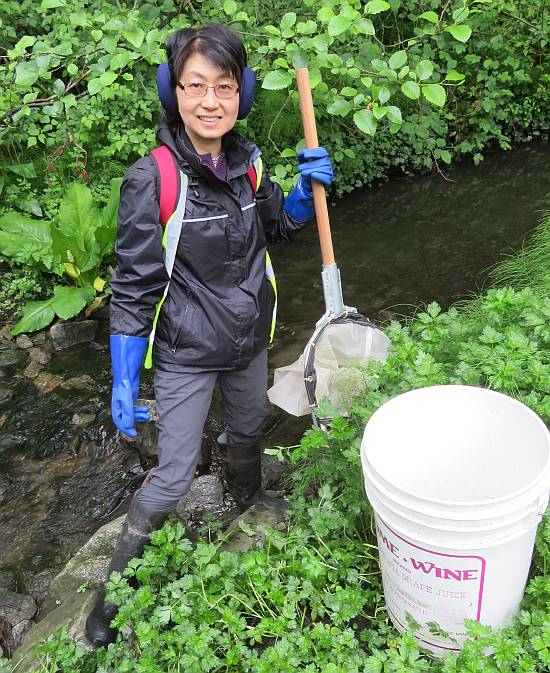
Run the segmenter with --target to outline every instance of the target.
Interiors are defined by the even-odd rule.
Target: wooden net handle
[[[335,263],[325,189],[323,184],[313,179],[312,186],[323,265],[329,265]],[[310,149],[318,147],[318,140],[309,77],[308,68],[297,68],[296,73],[297,87],[299,93],[301,113],[306,143],[306,147]]]

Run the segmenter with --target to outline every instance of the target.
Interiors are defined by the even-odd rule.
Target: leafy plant
[[[121,179],[111,180],[111,193],[107,205],[100,210],[95,206],[90,189],[81,183],[74,183],[67,191],[60,205],[57,219],[52,222],[23,218],[17,211],[0,216],[0,240],[5,255],[19,262],[34,264],[52,271],[66,280],[69,285],[56,285],[53,290],[53,296],[46,300],[29,302],[22,308],[22,317],[11,330],[12,334],[36,331],[50,324],[56,315],[65,321],[76,315],[89,303],[88,313],[98,308],[107,295],[105,291],[105,281],[99,274],[103,259],[112,253],[116,231],[116,222]]]

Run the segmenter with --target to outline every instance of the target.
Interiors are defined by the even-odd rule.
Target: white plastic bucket
[[[439,656],[450,650],[458,650],[466,637],[464,619],[473,619],[496,628],[506,626],[517,612],[527,580],[537,527],[548,504],[550,489],[550,433],[540,418],[521,402],[494,391],[470,386],[450,385],[421,388],[399,395],[383,405],[373,414],[366,427],[361,447],[361,457],[367,495],[375,513],[385,599],[392,622],[402,632],[407,626],[407,612],[421,625],[416,634],[422,645]]]

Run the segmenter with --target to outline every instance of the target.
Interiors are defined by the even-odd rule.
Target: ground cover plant
[[[287,673],[298,670],[315,673],[547,673],[550,665],[550,518],[545,518],[538,531],[535,556],[521,610],[513,625],[497,633],[476,622],[468,622],[470,637],[460,654],[438,661],[420,650],[411,632],[399,635],[390,624],[384,604],[372,513],[364,495],[359,449],[365,422],[382,403],[405,390],[441,383],[461,383],[489,387],[520,399],[550,423],[550,288],[491,288],[471,303],[444,312],[433,302],[404,323],[393,322],[386,327],[393,349],[385,364],[373,363],[364,373],[364,386],[348,404],[350,417],[335,419],[329,434],[316,429],[308,430],[297,447],[273,449],[288,456],[294,466],[289,486],[293,509],[286,530],[259,529],[263,543],[247,552],[230,553],[223,546],[226,534],[213,524],[193,546],[180,523],[171,522],[153,536],[143,558],[132,561],[124,576],[114,573],[110,585],[112,596],[121,606],[116,622],[122,631],[115,646],[89,654],[60,631],[39,647],[40,673],[176,672]],[[242,529],[250,535],[259,533],[242,524]]]

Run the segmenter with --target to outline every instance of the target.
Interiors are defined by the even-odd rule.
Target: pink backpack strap
[[[174,157],[167,145],[162,145],[152,150],[151,154],[156,162],[160,173],[160,197],[159,201],[160,209],[160,220],[164,227],[175,210],[178,194],[178,171]]]
[[[253,191],[254,196],[256,195],[257,177],[256,169],[255,169],[254,165],[251,165],[247,171],[247,175],[251,184]]]

